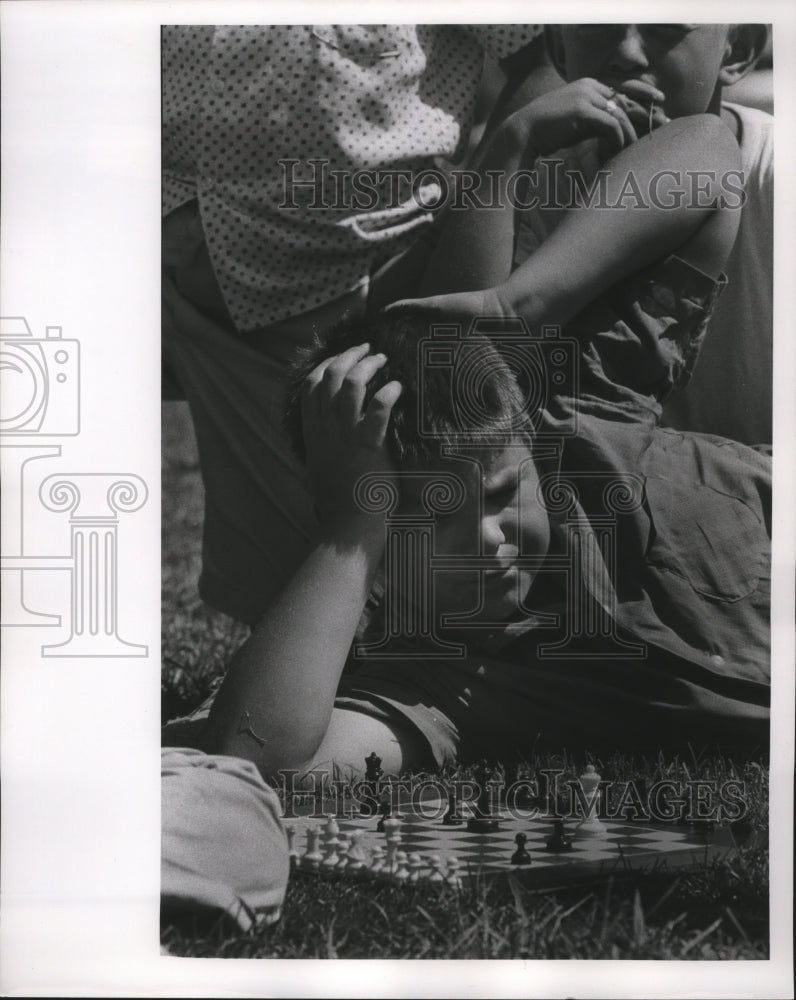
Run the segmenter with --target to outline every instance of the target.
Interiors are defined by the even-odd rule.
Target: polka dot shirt
[[[440,167],[458,161],[466,150],[485,50],[500,60],[528,43],[541,30],[535,25],[279,25],[271,26],[167,26],[162,34],[164,214],[197,197],[209,253],[230,313],[241,331],[251,330],[319,306],[362,284],[373,268],[410,244],[418,228],[428,223],[441,192]]]

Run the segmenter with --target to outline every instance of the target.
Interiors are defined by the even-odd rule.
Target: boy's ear
[[[762,54],[768,39],[768,30],[765,24],[738,24],[731,26],[728,33],[726,53],[719,74],[719,81],[723,87],[729,87],[743,79],[754,67]]]
[[[544,29],[544,34],[545,44],[549,59],[556,70],[561,77],[566,81],[566,66],[562,33],[559,25],[546,25]]]

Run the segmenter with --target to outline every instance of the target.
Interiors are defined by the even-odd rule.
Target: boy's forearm
[[[263,617],[234,658],[216,698],[208,720],[208,750],[252,759],[265,774],[282,768],[300,766],[312,758],[328,728],[339,678],[384,548],[383,524],[370,520],[364,530],[335,529],[325,535]]]
[[[542,245],[495,290],[505,313],[522,316],[530,323],[565,323],[608,287],[678,249],[716,211],[721,192],[721,173],[738,168],[739,160],[736,141],[719,119],[700,115],[700,120],[684,119],[669,124],[623,150],[606,165],[604,204],[620,206],[613,208],[591,206],[573,209]],[[686,188],[686,203],[666,208],[671,188]],[[698,200],[690,199],[690,177],[702,176],[706,182]],[[644,200],[644,207],[635,207],[637,191]],[[658,204],[649,195],[655,184]],[[675,177],[663,175],[666,170],[673,171]]]

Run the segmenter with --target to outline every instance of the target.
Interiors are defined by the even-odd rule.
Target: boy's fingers
[[[338,355],[332,357],[324,368],[322,374],[322,381],[325,399],[329,400],[337,394],[344,378],[350,369],[358,362],[369,353],[370,345],[366,343],[352,347]]]
[[[618,84],[615,89],[619,93],[624,94],[630,98],[637,101],[643,105],[648,105],[652,102],[662,104],[665,100],[664,93],[652,85],[644,81],[640,80],[627,79]]]
[[[638,139],[635,130],[625,111],[623,96],[616,90],[596,80],[589,80],[589,97],[591,105],[599,113],[593,121],[599,124],[597,131],[600,135],[612,142],[616,152]],[[603,113],[607,113],[614,121],[616,125],[607,130],[608,122]]]
[[[621,95],[618,94],[614,97],[607,100],[613,101],[613,105],[607,105],[606,109],[618,123],[622,131],[624,147],[636,141],[638,137],[632,122],[628,115],[622,102]]]
[[[362,444],[371,448],[378,448],[383,445],[393,406],[400,396],[403,390],[401,383],[392,380],[375,393],[368,406],[364,417],[360,424],[359,430]]]
[[[618,119],[617,115],[596,107],[591,124],[595,133],[611,142],[616,153],[627,145],[625,129]]]
[[[369,351],[369,345],[363,344],[350,349],[342,354],[330,356],[317,365],[304,380],[301,387],[301,414],[303,433],[305,443],[311,441],[318,429],[323,419],[324,397],[328,385],[326,381],[328,369],[334,364],[339,362],[350,367],[350,360],[345,360],[347,355],[357,358]]]
[[[378,353],[373,355],[369,355],[350,368],[344,377],[336,398],[336,407],[339,414],[349,425],[356,426],[362,415],[362,408],[368,385],[373,376],[386,362],[386,355]]]

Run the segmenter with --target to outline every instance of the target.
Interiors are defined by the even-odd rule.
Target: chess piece
[[[441,823],[446,826],[459,826],[464,822],[458,807],[458,800],[455,788],[449,789],[447,798],[448,804],[448,808],[446,813]]]
[[[519,831],[515,837],[515,841],[517,848],[511,858],[511,865],[525,866],[530,865],[532,861],[530,853],[526,849],[525,845],[527,841],[527,835]]]
[[[335,870],[339,862],[339,857],[337,852],[338,838],[334,837],[324,840],[323,850],[324,856],[320,866],[321,870],[327,874]]]
[[[298,852],[295,846],[295,828],[289,824],[285,824],[285,830],[287,842],[290,868],[292,871],[296,868],[298,861]]]
[[[377,786],[383,775],[383,771],[381,767],[382,760],[374,751],[365,759],[366,769],[365,780]]]
[[[395,871],[397,863],[398,843],[397,839],[388,839],[386,845],[386,851],[384,863],[380,871],[382,875],[391,878]]]
[[[342,872],[348,867],[348,862],[349,836],[345,833],[340,833],[338,839],[337,850],[338,860],[335,871]]]
[[[394,870],[392,874],[392,880],[397,884],[403,884],[407,882],[410,876],[407,864],[407,856],[405,852],[397,851],[395,857],[395,863]]]
[[[460,863],[456,857],[453,856],[449,858],[447,874],[445,880],[448,885],[457,890],[461,889],[463,885],[463,881],[459,872],[460,868]]]
[[[485,766],[477,766],[474,772],[479,791],[478,797],[474,807],[473,815],[468,819],[467,828],[469,832],[485,833],[497,831],[499,827],[499,816],[492,811],[488,772]]]
[[[360,830],[354,830],[350,836],[347,858],[348,859],[347,870],[352,873],[359,874],[365,865],[365,855],[361,843],[364,831]]]
[[[387,792],[382,799],[380,810],[380,818],[376,828],[377,832],[385,832],[385,823],[392,815],[392,810],[389,792]]]
[[[560,819],[554,820],[553,834],[546,842],[546,850],[553,853],[562,853],[572,850],[572,844],[570,839],[565,836],[564,821]]]
[[[324,841],[327,842],[333,839],[336,841],[336,839],[340,831],[334,814],[330,813],[327,816],[327,821],[324,830]]]
[[[425,866],[423,860],[420,855],[416,853],[411,853],[408,858],[409,881],[414,884],[421,880],[421,873]]]
[[[378,877],[385,865],[385,852],[382,847],[378,846],[372,848],[370,862],[368,866],[368,874],[373,877]]]
[[[594,766],[590,764],[585,767],[585,772],[578,777],[584,793],[585,803],[585,816],[577,828],[579,835],[594,838],[601,838],[607,835],[606,828],[597,814],[599,803],[599,787],[601,779]]]
[[[391,815],[383,821],[383,830],[387,844],[391,841],[400,842],[401,836],[401,819],[395,815]]]
[[[438,883],[442,883],[446,880],[442,870],[442,861],[438,855],[429,855],[426,859],[430,868],[430,873],[428,877],[428,882]]]
[[[316,827],[312,827],[307,830],[307,850],[301,860],[301,867],[306,870],[313,871],[317,871],[323,859],[323,856],[318,847],[321,834],[320,828]]]

